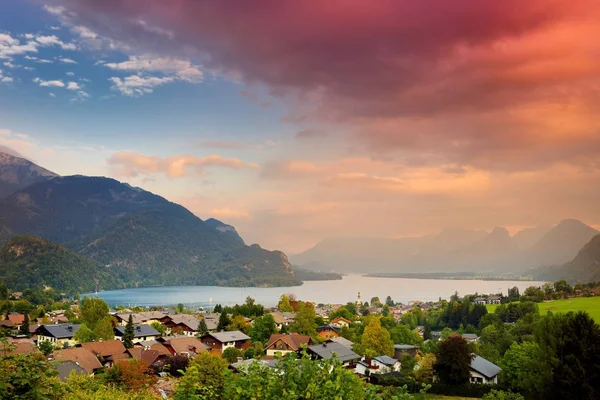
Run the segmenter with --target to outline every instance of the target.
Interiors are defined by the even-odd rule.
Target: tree
[[[188,366],[183,376],[179,381],[174,397],[177,400],[219,400],[224,398],[223,394],[225,383],[225,373],[228,366],[226,361],[218,355],[211,354],[208,352],[203,352],[196,357]]]
[[[485,394],[482,398],[482,400],[525,400],[525,399],[521,394],[517,393],[503,391],[492,389],[489,393]]]
[[[94,331],[94,333],[96,340],[114,340],[114,329],[112,321],[112,317],[105,317],[98,323]]]
[[[23,322],[20,327],[19,332],[22,335],[24,335],[28,337],[30,336],[29,327],[29,314],[26,314],[25,313]]]
[[[542,302],[545,298],[545,294],[543,290],[539,287],[531,286],[527,288],[526,288],[521,299],[521,301],[527,301],[538,302],[536,303]]]
[[[135,336],[135,330],[133,322],[132,314],[130,314],[125,329],[123,337],[123,343],[125,347],[125,348],[129,349],[134,347],[133,341]]]
[[[395,306],[395,302],[392,300],[391,296],[388,295],[386,298],[385,303],[387,305],[390,307]]]
[[[355,303],[351,302],[349,302],[344,306],[352,316],[359,314]]]
[[[227,330],[232,331],[240,331],[244,333],[247,333],[249,329],[249,325],[246,322],[245,318],[240,315],[238,315],[233,317],[230,324],[227,326]]]
[[[48,400],[63,397],[64,389],[59,380],[55,378],[58,373],[46,359],[46,357],[38,353],[32,353],[25,355],[14,354],[13,352],[0,358],[0,399],[33,399]]]
[[[416,372],[416,377],[419,382],[424,382],[429,383],[433,381],[433,367],[436,361],[434,353],[429,353],[424,355],[424,356],[418,363],[418,368]]]
[[[198,325],[196,335],[197,337],[201,337],[208,333],[208,330],[205,319],[203,317],[198,323]]]
[[[387,317],[389,315],[390,311],[389,306],[386,304],[384,304],[382,310],[382,316]]]
[[[84,323],[93,331],[95,330],[96,326],[100,321],[106,317],[110,316],[108,304],[103,300],[99,298],[95,297],[89,297],[85,296],[83,300],[80,307],[81,311],[81,316]]]
[[[154,321],[149,325],[160,333],[160,336],[164,336],[166,334],[167,328],[167,327],[158,321]]]
[[[185,309],[185,305],[182,303],[178,303],[178,304],[176,308],[177,312],[179,313],[183,313]]]
[[[331,321],[336,318],[338,317],[342,317],[347,319],[351,321],[354,319],[354,314],[348,310],[347,306],[342,306],[337,309],[329,314],[329,320]]]
[[[231,323],[231,321],[226,312],[222,312],[219,317],[218,325],[217,327],[217,331],[223,331],[227,329],[227,328]]]
[[[448,339],[441,342],[436,353],[436,361],[434,365],[434,369],[442,384],[457,385],[467,384],[469,380],[469,370],[472,357],[467,341],[459,335],[451,335]]]
[[[234,347],[227,347],[223,352],[223,358],[229,362],[231,364],[237,362],[238,358],[243,356],[243,353],[238,349]]]
[[[526,393],[532,398],[542,398],[546,387],[551,383],[552,377],[552,372],[551,365],[545,362],[541,349],[537,343],[529,342],[518,343],[514,342],[506,352],[500,363],[502,368],[503,380],[508,388],[517,392]]]
[[[315,319],[316,315],[313,307],[309,304],[304,302],[300,302],[298,311],[290,328],[291,331],[303,335],[307,335],[313,337],[317,336]]]
[[[92,330],[88,327],[86,323],[82,323],[79,328],[75,333],[73,337],[74,340],[80,343],[83,343],[95,341],[95,336]]]
[[[43,342],[38,342],[38,347],[41,352],[46,356],[50,355],[53,351],[53,347],[51,342],[47,341],[41,341]]]
[[[431,326],[428,320],[426,320],[424,325],[423,338],[424,340],[428,340],[432,339],[431,330]]]
[[[378,307],[382,305],[381,301],[380,301],[379,297],[375,296],[376,297],[372,297],[370,302],[370,306],[374,307]]]
[[[221,304],[217,304],[217,306],[216,304],[213,310],[214,313],[221,313],[223,309],[222,305]]]
[[[256,318],[253,323],[248,333],[254,343],[260,342],[261,343],[266,344],[271,336],[273,334],[277,332],[276,324],[272,315],[267,313],[266,315]]]
[[[508,293],[507,298],[508,298],[508,302],[514,302],[519,301],[520,297],[520,295],[518,287],[515,286],[515,287],[508,289]]]
[[[0,282],[0,300],[6,300],[9,298],[8,293],[8,289],[5,283],[4,282]]]
[[[393,356],[394,352],[393,343],[390,338],[390,333],[382,327],[379,318],[373,318],[366,327],[362,336],[360,349],[364,355],[371,358],[376,356],[383,355]]]
[[[282,294],[280,300],[278,304],[278,309],[283,312],[292,312],[293,310],[290,300],[290,297],[286,294]]]

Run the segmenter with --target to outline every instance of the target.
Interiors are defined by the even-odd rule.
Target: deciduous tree
[[[469,369],[472,358],[469,346],[465,339],[458,335],[451,335],[448,339],[441,342],[436,353],[436,361],[434,365],[434,369],[439,378],[442,383],[452,385],[460,385],[468,383],[469,379]]]
[[[393,343],[390,338],[390,333],[380,325],[380,318],[373,318],[365,329],[361,339],[361,345],[360,350],[368,357],[373,357],[383,355],[393,356],[394,352]]]

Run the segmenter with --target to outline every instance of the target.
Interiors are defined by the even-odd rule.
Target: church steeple
[[[361,306],[363,305],[361,298],[360,292],[358,292],[357,300],[356,301],[356,305],[360,307]]]

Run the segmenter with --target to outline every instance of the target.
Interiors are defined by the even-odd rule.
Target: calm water
[[[321,303],[342,304],[355,300],[359,291],[364,302],[377,295],[382,301],[389,295],[397,302],[407,303],[414,300],[433,301],[441,297],[447,299],[457,290],[460,295],[471,294],[476,292],[485,294],[502,292],[506,295],[508,288],[517,286],[521,292],[529,286],[540,286],[545,282],[527,281],[497,281],[463,280],[410,279],[398,278],[378,278],[350,275],[336,281],[320,281],[306,282],[303,286],[280,288],[240,288],[205,286],[183,286],[140,288],[98,292],[97,296],[101,297],[111,306],[121,305],[130,306],[149,306],[185,304],[189,307],[209,307],[216,304],[231,305],[243,303],[248,295],[254,298],[257,302],[266,306],[275,306],[283,293],[293,293],[298,299]]]

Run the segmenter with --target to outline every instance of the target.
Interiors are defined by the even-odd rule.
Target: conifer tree
[[[208,333],[208,329],[205,321],[204,318],[199,321],[196,335],[197,337],[201,337],[207,333]]]
[[[125,347],[129,349],[134,347],[133,342],[133,341],[135,334],[132,315],[130,313],[129,317],[125,330],[123,338],[123,343]]]

